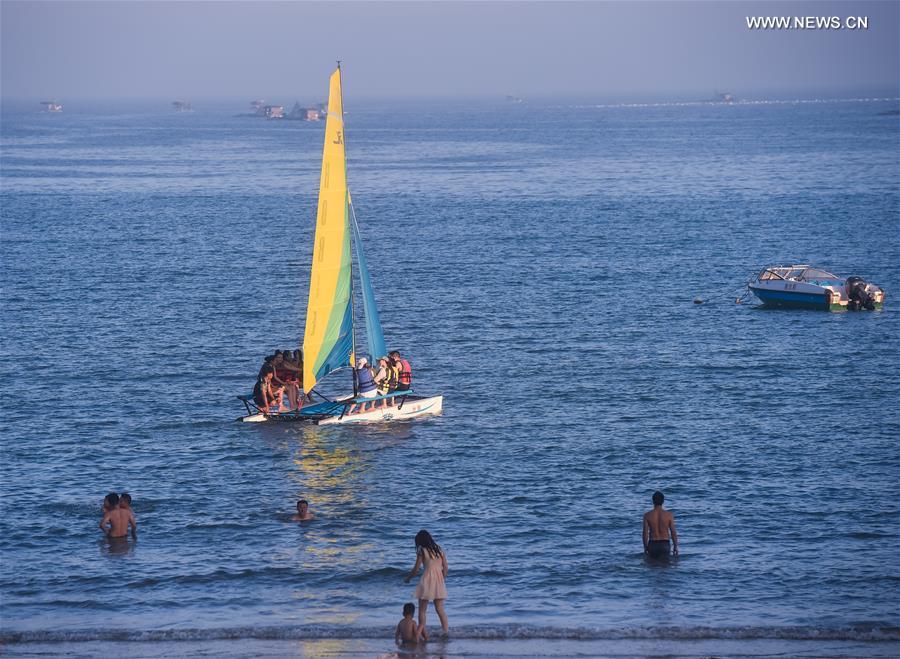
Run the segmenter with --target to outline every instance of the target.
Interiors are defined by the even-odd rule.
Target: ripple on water
[[[24,115],[3,117],[4,297],[0,381],[6,405],[0,472],[0,594],[4,601],[4,639],[326,638],[385,633],[413,591],[401,578],[414,562],[413,534],[427,527],[447,552],[450,621],[461,638],[774,638],[896,640],[894,558],[898,453],[898,314],[891,303],[875,315],[770,312],[732,302],[751,271],[793,255],[900,290],[898,243],[847,230],[862,218],[884,237],[895,233],[898,207],[897,122],[871,122],[880,105],[857,104],[835,113],[833,105],[743,108],[725,118],[709,107],[532,109],[432,108],[427,127],[420,108],[369,109],[356,115],[350,176],[388,342],[411,356],[418,389],[445,393],[445,416],[420,423],[338,429],[234,424],[263,351],[297,346],[302,330],[322,133],[221,116],[83,116],[51,125]],[[641,554],[640,516],[659,487],[679,520],[683,555],[669,565],[648,565]],[[118,549],[98,537],[99,503],[108,490],[133,494],[140,538]],[[307,497],[318,519],[302,525],[289,521],[296,501]],[[405,255],[401,274],[393,266],[399,236]]]

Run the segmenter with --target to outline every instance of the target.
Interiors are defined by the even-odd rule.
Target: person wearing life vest
[[[356,361],[356,371],[358,390],[358,398],[373,398],[378,395],[377,388],[372,372],[365,357],[359,357]],[[370,410],[374,407],[374,402],[361,402],[356,411],[360,413]]]
[[[395,350],[390,352],[389,356],[393,365],[398,370],[398,381],[395,391],[407,391],[411,389],[412,375],[412,371],[409,362],[401,357],[400,352]]]
[[[378,369],[374,378],[379,396],[384,396],[396,388],[398,373],[387,357],[380,357],[378,360]],[[382,407],[393,406],[393,398],[389,399],[382,399]]]

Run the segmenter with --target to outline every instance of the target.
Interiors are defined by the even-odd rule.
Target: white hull
[[[434,396],[415,400],[408,400],[400,407],[396,406],[383,408],[379,407],[374,410],[355,414],[346,414],[342,417],[336,416],[326,418],[318,421],[318,425],[346,424],[351,423],[365,423],[399,421],[421,417],[440,414],[442,410],[443,396]]]
[[[269,415],[257,413],[239,418],[239,421],[253,423],[270,422],[307,422],[322,425],[389,422],[394,421],[400,421],[441,414],[442,410],[443,396],[410,399],[404,402],[402,406],[380,407],[366,412],[342,415],[338,414],[317,419],[289,413],[285,413]]]
[[[266,414],[260,413],[246,416],[240,418],[239,421],[244,422],[257,423],[261,422],[265,422],[269,420]]]

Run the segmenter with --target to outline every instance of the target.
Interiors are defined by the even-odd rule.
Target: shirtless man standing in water
[[[107,496],[112,508],[106,512],[99,525],[100,529],[110,538],[123,538],[127,536],[129,524],[131,527],[131,536],[136,539],[136,523],[135,518],[131,509],[119,507],[119,497],[114,492]]]
[[[651,559],[660,559],[669,557],[670,547],[670,532],[673,545],[671,551],[672,555],[678,555],[678,538],[673,514],[663,508],[664,496],[662,492],[656,491],[652,496],[654,508],[643,515],[643,539],[644,551]]]

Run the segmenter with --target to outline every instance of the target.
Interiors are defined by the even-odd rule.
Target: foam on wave
[[[514,624],[498,625],[474,625],[451,628],[451,637],[469,640],[742,640],[802,640],[879,642],[884,641],[900,641],[900,627],[877,626],[830,628],[806,627],[736,627],[730,628],[700,627],[602,628],[567,628]],[[121,630],[29,631],[0,633],[0,643],[36,643],[105,641],[130,642],[202,641],[231,640],[312,640],[335,639],[376,639],[393,637],[394,627],[359,627],[316,625],[273,627],[236,627],[201,629],[142,630]]]

